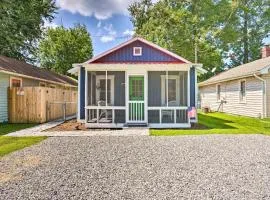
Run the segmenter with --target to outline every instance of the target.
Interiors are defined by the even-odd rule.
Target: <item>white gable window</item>
[[[246,81],[245,80],[241,80],[240,83],[240,102],[245,102],[246,100]]]
[[[133,47],[133,56],[142,56],[142,47]]]

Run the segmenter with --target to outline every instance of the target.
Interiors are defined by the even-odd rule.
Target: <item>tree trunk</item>
[[[244,22],[243,37],[244,52],[243,57],[243,63],[248,63],[249,61],[249,49],[248,34],[248,14],[246,10],[244,10]],[[247,0],[245,0],[244,2],[245,6],[244,4],[245,8],[247,5]]]

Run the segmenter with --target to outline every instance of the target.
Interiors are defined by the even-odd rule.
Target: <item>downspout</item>
[[[255,78],[256,78],[261,81],[262,81],[263,85],[263,105],[262,112],[263,110],[262,114],[263,112],[263,117],[261,118],[263,118],[267,117],[266,112],[267,108],[266,99],[266,80],[262,78],[255,74],[253,74]]]

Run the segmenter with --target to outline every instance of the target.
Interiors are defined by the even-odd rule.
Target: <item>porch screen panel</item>
[[[96,95],[95,97],[96,89],[96,82],[95,73],[93,72],[88,72],[88,94],[87,92],[88,96],[88,105],[95,105],[96,103]]]
[[[188,97],[187,94],[188,96],[187,90],[188,90],[187,86],[188,88],[188,82],[187,84],[188,78],[187,80],[188,73],[186,72],[181,72],[179,73],[180,77],[180,89],[179,87],[180,91],[180,106],[187,106]]]
[[[125,115],[125,110],[115,110],[115,117],[114,122],[117,123],[125,123],[126,122],[125,119],[126,115],[125,117],[126,113]]]
[[[152,107],[155,106],[162,106],[161,97],[161,76],[165,76],[166,74],[165,72],[149,71],[148,74],[148,106]]]
[[[114,77],[114,94],[112,94],[114,97],[114,106],[125,106],[125,72],[117,71],[108,71],[108,76],[110,76]]]
[[[180,82],[181,84],[180,77],[180,73],[182,72],[176,71],[169,71],[168,74],[168,92],[165,90],[167,92],[166,94],[166,98],[168,93],[168,106],[173,106],[171,107],[179,106],[181,105],[180,96],[181,89],[182,91],[181,87]]]
[[[148,123],[160,123],[160,110],[148,110]]]

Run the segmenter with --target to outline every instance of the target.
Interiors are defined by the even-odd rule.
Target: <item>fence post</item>
[[[64,102],[63,105],[63,118],[65,122],[66,120],[66,102]]]

